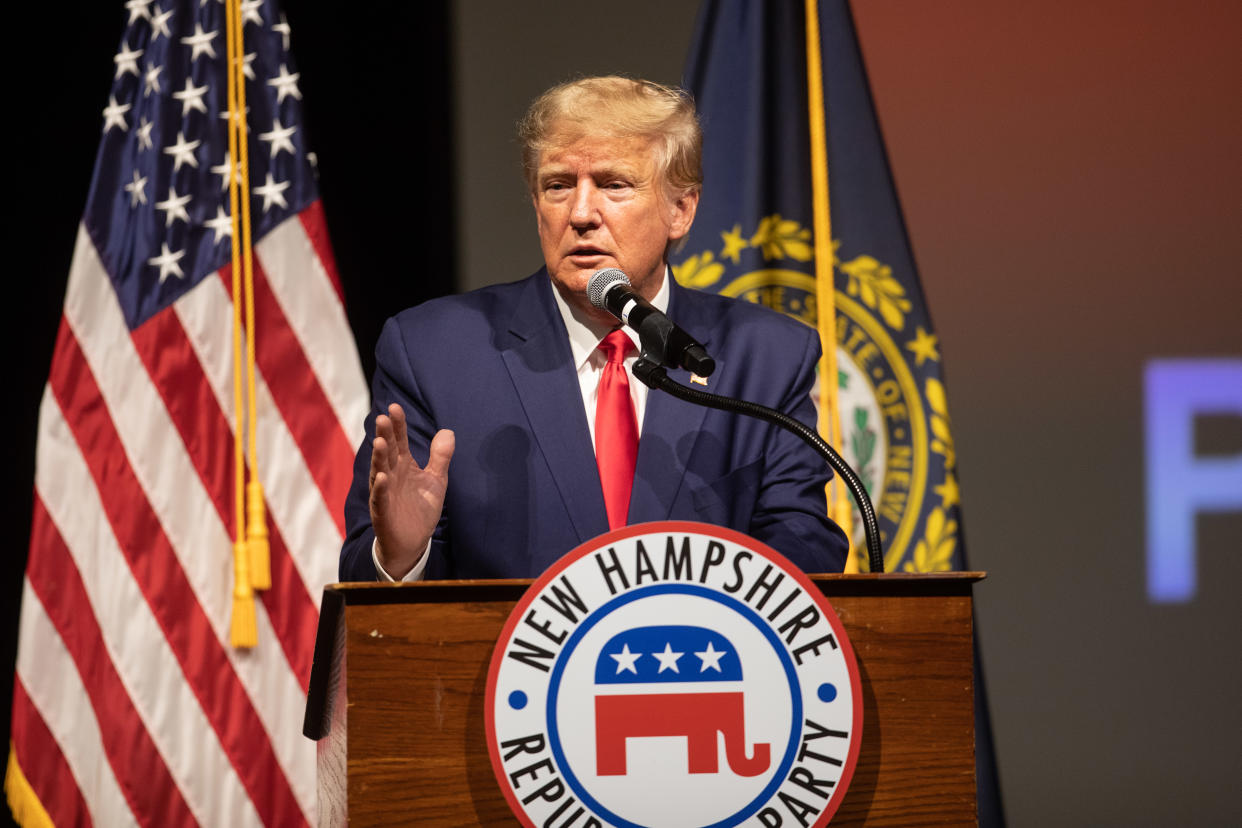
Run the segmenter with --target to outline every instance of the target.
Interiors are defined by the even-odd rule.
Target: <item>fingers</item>
[[[372,458],[373,474],[375,470],[383,471],[392,469],[395,465],[396,458],[391,450],[394,443],[394,424],[388,416],[381,414],[376,416],[375,425],[375,437],[372,444]],[[375,465],[378,457],[378,466]]]
[[[373,442],[371,477],[373,481],[376,472],[394,469],[401,458],[410,456],[406,421],[404,411],[398,403],[391,403],[388,408],[388,414],[377,414],[375,421],[375,438]]]
[[[382,437],[377,436],[373,441],[369,473],[369,487],[373,493],[376,486],[378,477],[388,470],[389,466],[387,457],[388,453],[388,442]],[[379,423],[377,418],[377,432]]]
[[[429,473],[441,478],[446,478],[450,461],[455,449],[455,435],[453,431],[446,429],[442,429],[436,433],[430,445],[429,456],[425,469]]]
[[[372,475],[369,503],[373,524],[377,518],[382,519],[385,505],[389,479],[387,474],[380,472]]]
[[[388,408],[388,414],[377,414],[375,421],[375,436],[373,440],[369,478],[370,487],[374,489],[378,476],[386,472],[396,472],[403,461],[408,461],[414,469],[419,467],[410,454],[407,428],[404,411],[399,404],[393,403]],[[449,464],[455,448],[455,434],[444,428],[436,433],[429,448],[429,457],[424,470],[442,478],[446,477]]]
[[[396,451],[396,456],[394,460],[401,457],[410,455],[408,440],[408,434],[405,414],[401,406],[395,402],[388,406],[388,413],[391,420],[394,440],[393,445]]]

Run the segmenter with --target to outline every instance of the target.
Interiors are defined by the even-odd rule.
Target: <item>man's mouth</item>
[[[569,253],[569,258],[594,258],[608,255],[606,252],[598,248],[588,246],[574,247]]]

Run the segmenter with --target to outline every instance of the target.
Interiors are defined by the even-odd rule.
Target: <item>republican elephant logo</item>
[[[631,628],[613,636],[601,650],[595,666],[595,713],[596,773],[601,777],[627,774],[627,740],[652,737],[681,737],[686,740],[689,774],[718,774],[721,735],[728,769],[739,776],[752,777],[765,773],[771,765],[770,744],[761,742],[747,748],[742,666],[737,650],[723,634],[703,627],[678,625]]]
[[[493,654],[484,709],[489,753],[498,784],[523,827],[593,828],[791,826],[823,827],[837,810],[857,762],[862,724],[861,680],[844,628],[817,585],[775,550],[731,530],[697,523],[667,522],[623,527],[580,546],[544,573],[514,608]]]

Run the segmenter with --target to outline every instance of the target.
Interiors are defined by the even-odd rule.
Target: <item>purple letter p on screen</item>
[[[1199,512],[1242,510],[1242,453],[1217,456],[1195,456],[1195,417],[1200,416],[1242,416],[1242,358],[1154,360],[1148,363],[1145,373],[1145,400],[1147,555],[1147,588],[1149,599],[1157,603],[1179,603],[1193,599],[1197,585],[1195,518]]]

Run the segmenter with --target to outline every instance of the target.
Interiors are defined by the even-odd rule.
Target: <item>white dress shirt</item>
[[[577,374],[593,449],[595,445],[595,418],[599,383],[606,360],[605,356],[598,348],[601,341],[618,325],[602,325],[568,304],[555,287],[552,292],[567,332],[573,362]],[[623,328],[635,344],[635,349],[623,361],[628,378],[631,397],[634,403],[638,430],[641,434],[649,388],[633,376],[633,366],[637,359],[640,346],[638,334],[632,328]],[[666,313],[669,300],[669,275],[667,267],[660,288],[651,302],[652,306]],[[407,582],[422,580],[428,557],[425,550],[418,562],[401,580]],[[396,580],[385,571],[378,559],[377,544],[373,542],[372,557],[379,580],[392,582]]]

